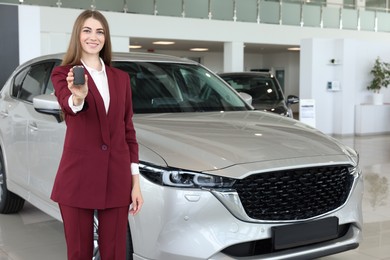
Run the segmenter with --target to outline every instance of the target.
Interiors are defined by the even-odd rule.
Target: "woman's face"
[[[99,55],[99,53],[102,49],[104,45],[105,41],[105,32],[101,23],[97,20],[93,18],[88,18],[83,25],[81,29],[80,36],[80,40],[84,56],[85,55]]]

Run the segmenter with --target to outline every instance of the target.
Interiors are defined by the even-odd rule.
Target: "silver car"
[[[358,154],[332,138],[296,120],[275,114],[255,110],[249,105],[250,97],[238,93],[212,72],[196,62],[168,56],[126,53],[114,55],[113,65],[130,73],[135,114],[134,119],[139,144],[141,183],[145,203],[140,215],[129,217],[128,242],[128,259],[190,260],[203,259],[310,259],[357,248],[361,239],[362,225],[361,203],[363,188],[363,177],[358,165]],[[62,54],[39,57],[18,67],[3,87],[0,96],[0,211],[4,214],[18,212],[26,201],[61,221],[58,207],[49,198],[61,154],[66,125],[62,119],[59,106],[54,95],[50,75],[52,68],[60,63]],[[98,222],[96,218],[95,259],[99,259],[98,242]]]

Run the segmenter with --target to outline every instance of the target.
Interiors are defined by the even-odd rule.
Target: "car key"
[[[74,66],[73,68],[74,80],[73,84],[76,85],[84,85],[85,83],[85,74],[84,67],[82,66]]]

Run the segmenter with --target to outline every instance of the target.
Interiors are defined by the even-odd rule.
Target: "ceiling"
[[[163,41],[172,41],[176,43],[172,45],[156,45],[152,43],[161,39],[131,37],[130,40],[131,45],[141,45],[143,50],[156,51],[160,50],[179,51],[188,51],[192,48],[208,48],[208,52],[223,52],[225,43],[221,42],[193,41],[172,39],[173,40],[165,39]],[[262,54],[277,53],[288,52],[287,48],[294,47],[298,47],[300,46],[284,45],[258,44],[249,43],[245,43],[245,53],[253,53]]]

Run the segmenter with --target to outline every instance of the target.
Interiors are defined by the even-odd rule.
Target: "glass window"
[[[16,75],[14,80],[12,89],[11,94],[13,97],[17,98],[21,89],[21,87],[26,75],[29,70],[30,67],[26,68],[21,71]]]
[[[53,83],[51,79],[51,71],[50,73],[50,78],[48,80],[47,86],[44,92],[44,94],[50,94],[54,95],[54,90],[55,92],[54,88]],[[55,66],[59,66],[61,65],[61,61],[60,60],[56,60],[53,65],[52,68],[57,67]]]
[[[175,112],[195,112],[218,111],[226,111],[245,110],[249,109],[248,105],[231,89],[222,81],[207,70],[201,66],[189,64],[183,64],[151,62],[117,62],[112,64],[130,74],[133,99],[133,108],[135,113],[152,113]]]
[[[347,9],[354,9],[356,8],[355,4],[355,0],[344,0],[344,2],[343,7]]]
[[[244,92],[252,96],[253,100],[253,104],[264,101],[271,100],[283,100],[284,97],[280,88],[276,81],[273,77],[267,76],[256,76],[251,74],[249,75],[242,75],[222,76],[224,80],[236,90],[239,92]]]
[[[28,71],[23,81],[19,91],[18,98],[25,101],[32,102],[33,97],[38,96],[36,95],[44,94],[46,91],[47,84],[49,80],[51,71],[54,63],[43,63],[35,65],[29,67]]]
[[[366,0],[365,5],[367,9],[373,8],[374,9],[378,9],[378,11],[385,11],[384,9],[387,8],[388,4],[388,0]]]
[[[54,87],[51,79],[49,79],[48,82],[47,86],[45,90],[44,94],[54,94]]]

